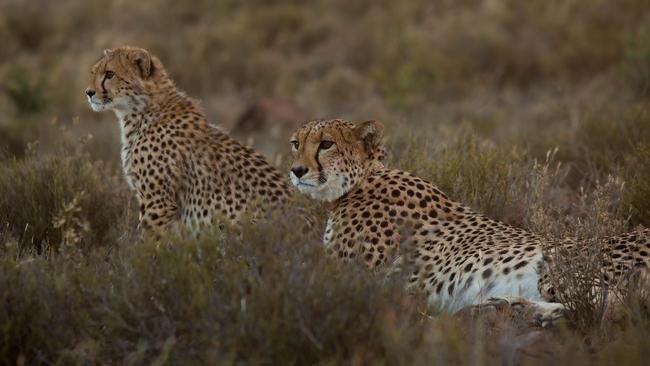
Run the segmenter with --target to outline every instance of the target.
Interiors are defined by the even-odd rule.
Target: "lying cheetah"
[[[297,130],[291,139],[294,160],[290,173],[291,181],[302,193],[324,202],[330,211],[323,241],[329,254],[344,260],[361,259],[371,268],[393,263],[400,257],[399,246],[408,244],[407,256],[414,269],[409,279],[410,286],[423,288],[427,292],[429,303],[452,312],[471,305],[480,304],[491,298],[509,299],[524,299],[549,316],[555,316],[562,312],[562,305],[554,303],[553,290],[547,287],[548,260],[539,237],[531,233],[488,218],[449,198],[434,185],[404,171],[386,169],[382,163],[383,149],[381,142],[383,127],[380,122],[370,121],[356,125],[344,120],[321,120],[308,123]],[[612,262],[608,263],[614,276],[635,265],[648,269],[650,248],[650,229],[612,239]]]
[[[160,232],[179,220],[192,229],[211,223],[216,216],[222,216],[236,222],[246,210],[254,211],[257,204],[273,203],[284,200],[289,196],[291,187],[282,174],[259,154],[237,142],[208,122],[198,104],[176,88],[159,59],[143,49],[126,46],[104,51],[103,56],[92,66],[90,86],[85,91],[91,108],[97,112],[113,110],[120,123],[122,147],[121,157],[124,174],[129,185],[136,192],[140,207],[139,227]]]

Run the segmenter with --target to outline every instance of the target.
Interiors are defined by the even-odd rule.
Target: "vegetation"
[[[644,364],[650,356],[650,325],[647,294],[632,282],[620,284],[625,317],[610,319],[601,307],[609,293],[585,295],[587,285],[574,272],[599,273],[597,249],[608,235],[650,223],[650,8],[644,0],[423,1],[200,1],[94,2],[7,1],[0,4],[0,210],[0,362],[4,364],[550,364]],[[501,313],[464,317],[441,314],[427,307],[419,294],[405,294],[402,278],[370,273],[361,266],[341,265],[324,258],[319,243],[323,222],[306,232],[291,225],[300,212],[292,209],[254,226],[216,229],[198,239],[175,237],[156,243],[140,239],[136,229],[137,210],[119,168],[119,140],[113,115],[90,113],[83,96],[90,66],[104,48],[125,44],[143,46],[158,54],[180,87],[201,100],[210,119],[229,129],[245,107],[261,96],[290,100],[312,117],[342,117],[353,120],[380,119],[386,124],[390,166],[412,171],[440,186],[447,194],[490,216],[537,233],[552,243],[571,236],[583,243],[579,253],[559,253],[553,279],[572,289],[564,300],[573,311],[562,326],[549,330],[532,329],[515,314]],[[324,216],[317,204],[301,198],[295,205]]]

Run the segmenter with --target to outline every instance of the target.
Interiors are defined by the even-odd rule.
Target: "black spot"
[[[512,267],[516,270],[519,269],[523,267],[527,264],[527,261],[522,261],[514,265],[514,267]]]
[[[487,268],[489,269],[484,270],[482,274],[482,276],[485,280],[486,279],[490,277],[492,273],[492,269],[491,269]]]

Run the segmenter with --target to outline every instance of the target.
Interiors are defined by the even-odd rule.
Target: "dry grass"
[[[611,293],[589,291],[603,271],[599,265],[606,236],[639,225],[650,226],[650,7],[642,0],[605,1],[556,0],[368,1],[199,1],[97,2],[8,0],[0,3],[0,230],[0,361],[5,364],[261,364],[643,364],[650,355],[647,293],[630,282],[620,285],[625,320],[608,322],[604,305]],[[318,243],[320,227],[305,235],[285,218],[273,217],[260,226],[216,231],[199,240],[174,238],[168,243],[135,243],[135,207],[119,170],[117,126],[112,115],[89,113],[83,94],[91,64],[105,48],[127,43],[146,47],[159,55],[180,87],[201,100],[210,119],[230,129],[239,114],[260,97],[283,98],[314,118],[341,116],[352,120],[379,119],[386,123],[391,166],[409,170],[434,182],[450,195],[495,218],[532,230],[556,244],[566,237],[578,238],[579,252],[558,253],[553,277],[566,288],[564,302],[574,310],[563,328],[538,332],[506,315],[463,320],[428,311],[420,298],[404,294],[400,277],[387,280],[354,266],[342,266],[325,259]],[[323,216],[317,205],[302,199],[297,205]],[[286,154],[286,140],[263,141]]]

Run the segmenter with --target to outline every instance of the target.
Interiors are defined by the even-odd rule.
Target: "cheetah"
[[[430,305],[452,312],[473,306],[492,303],[498,305],[504,301],[516,305],[526,300],[535,309],[551,318],[562,316],[564,309],[548,286],[549,257],[540,238],[534,234],[491,219],[451,199],[436,186],[405,171],[386,169],[382,161],[385,154],[382,143],[383,125],[375,120],[356,124],[340,119],[310,121],[295,132],[291,139],[293,162],[289,174],[293,185],[302,193],[325,203],[329,213],[323,240],[328,255],[344,261],[360,260],[373,269],[405,263],[410,264],[408,287],[425,290]],[[649,267],[650,229],[612,239],[610,266],[613,274],[619,275],[634,266]]]
[[[112,110],[117,117],[121,131],[121,159],[123,171],[130,188],[135,191],[139,205],[139,227],[159,234],[179,222],[193,230],[212,223],[216,217],[223,217],[234,222],[239,221],[244,213],[256,211],[258,206],[278,203],[287,199],[293,190],[285,177],[261,155],[234,140],[215,126],[208,123],[200,106],[175,86],[160,60],[145,49],[128,46],[105,50],[101,58],[92,66],[90,85],[85,91],[90,108],[96,112]]]

